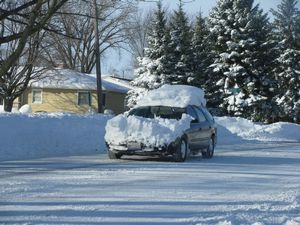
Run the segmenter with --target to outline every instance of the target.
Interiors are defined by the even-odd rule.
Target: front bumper
[[[159,155],[163,156],[173,154],[174,152],[174,148],[173,144],[167,145],[169,146],[155,147],[150,147],[142,145],[143,144],[137,145],[114,145],[112,144],[108,145],[107,143],[107,146],[108,150],[113,152],[116,153],[124,155]]]

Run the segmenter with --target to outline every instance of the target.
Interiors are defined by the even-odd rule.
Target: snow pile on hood
[[[206,101],[204,97],[204,91],[201,89],[196,87],[185,85],[164,85],[157,89],[148,92],[147,94],[137,101],[137,106],[163,106],[178,107],[183,108],[189,105],[204,106],[206,105]]]
[[[267,141],[287,141],[296,142],[300,141],[300,125],[292,123],[282,122],[275,123],[267,125],[263,124],[258,124],[254,123],[249,120],[243,118],[237,117],[216,117],[216,122],[220,125],[218,126],[224,127],[228,130],[234,135],[236,135],[246,140]]]
[[[183,134],[186,129],[190,128],[190,123],[193,118],[183,113],[181,120],[157,118],[153,119],[134,116],[127,117],[122,115],[115,117],[107,122],[106,129],[105,139],[108,144],[118,145],[127,143],[128,142],[135,142],[142,143],[148,147],[160,147],[169,144],[174,141]]]

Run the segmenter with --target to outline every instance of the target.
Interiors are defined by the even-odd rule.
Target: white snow
[[[57,68],[52,70],[46,70],[41,77],[41,80],[31,82],[31,86],[35,88],[48,88],[70,89],[91,90],[96,90],[97,86],[96,78],[95,74],[87,74],[67,69],[61,69]],[[119,92],[123,93],[127,93],[130,89],[129,82],[122,80],[106,75],[102,75],[102,88],[103,90]]]
[[[106,126],[106,130],[105,139],[107,143],[115,145],[120,145],[125,144],[128,142],[132,142],[143,143],[147,147],[162,147],[171,143],[179,137],[183,135],[184,131],[190,127],[190,123],[193,119],[189,116],[183,113],[181,120],[170,119],[154,118],[155,119],[132,116],[119,115],[108,121]]]
[[[222,129],[227,128],[225,129],[231,133],[229,135],[227,132],[227,137],[225,141],[230,143],[230,138],[234,136],[234,142],[236,142],[236,136],[241,137],[240,141],[243,140],[269,141],[276,142],[288,141],[289,142],[300,142],[300,125],[292,123],[282,122],[275,123],[267,125],[263,124],[256,124],[246,119],[238,117],[216,117],[215,119],[221,128]],[[220,139],[224,139],[222,132],[218,135]]]
[[[121,160],[109,160],[106,154],[93,154],[89,156],[63,157],[1,162],[0,167],[0,223],[7,224],[77,224],[152,225],[209,225],[228,224],[237,225],[241,224],[250,225],[300,225],[300,149],[299,144],[291,143],[261,143],[255,144],[243,143],[238,145],[221,145],[217,147],[215,157],[210,160],[205,160],[200,157],[194,157],[183,163],[174,163],[156,158],[142,157],[128,157]]]
[[[22,106],[19,110],[20,113],[25,114],[32,113],[32,109],[30,105],[26,104]]]
[[[268,125],[256,124],[241,118],[218,117],[218,142],[214,158],[206,161],[200,157],[192,157],[184,163],[175,163],[152,157],[129,156],[121,160],[109,160],[105,152],[104,135],[104,126],[110,117],[102,115],[89,115],[81,116],[69,114],[16,114],[2,113],[0,117],[0,223],[10,224],[134,224],[151,225],[155,224],[210,225],[222,224],[281,225],[300,225],[300,152],[299,125],[287,123],[279,123]],[[286,143],[279,140],[298,141],[294,143]],[[138,121],[137,126],[143,121]]]
[[[94,114],[86,115],[78,115],[57,113],[55,114],[24,114],[0,113],[0,161],[11,160],[67,155],[90,154],[96,151],[105,152],[106,150],[104,138],[106,125],[111,129],[111,133],[107,133],[106,137],[109,142],[123,142],[125,138],[132,140],[141,139],[150,145],[160,145],[171,142],[181,132],[187,128],[190,118],[185,117],[180,121],[176,121],[164,119],[149,119],[133,117],[127,118],[121,115],[107,122],[112,116]],[[242,118],[226,117],[215,117],[218,127],[218,146],[236,144],[241,144],[248,141],[269,142],[300,142],[300,125],[289,123],[276,123],[268,125],[256,124],[248,120]],[[141,129],[142,125],[148,129]],[[170,133],[175,130],[179,133]],[[122,134],[125,130],[126,137]]]
[[[185,85],[164,85],[157,89],[150,91],[145,95],[137,101],[137,106],[165,106],[178,107],[183,108],[189,105],[198,105],[196,106],[206,105],[206,101],[204,97],[204,91],[201,89],[196,87]]]
[[[104,151],[105,147],[104,140],[105,125],[110,116],[98,115],[86,115],[82,116],[70,114],[57,113],[49,114],[28,114],[0,113],[0,161],[6,160],[27,159],[43,157],[59,156],[68,155],[91,154],[97,151]]]

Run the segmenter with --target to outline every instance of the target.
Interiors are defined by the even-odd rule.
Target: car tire
[[[109,150],[108,151],[108,155],[109,159],[120,159],[121,157],[123,155],[119,153],[115,153]]]
[[[206,150],[202,152],[202,157],[208,159],[212,158],[214,154],[215,145],[215,141],[214,137],[211,137],[209,143],[209,144],[206,149]]]
[[[175,153],[174,151],[173,158],[175,162],[184,162],[186,160],[188,152],[187,145],[187,141],[183,138],[182,137],[176,146]]]

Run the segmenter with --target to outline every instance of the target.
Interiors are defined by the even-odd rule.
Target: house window
[[[87,92],[78,92],[78,105],[87,105],[91,106],[91,93],[86,91]]]
[[[32,90],[32,103],[42,103],[42,90]]]
[[[105,106],[106,106],[106,93],[102,93],[102,105]]]

